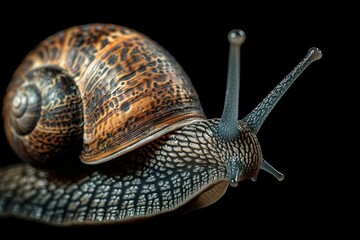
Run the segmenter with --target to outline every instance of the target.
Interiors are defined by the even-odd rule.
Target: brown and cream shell
[[[6,135],[13,149],[25,160],[32,162],[44,162],[63,150],[63,146],[74,144],[74,141],[84,141],[80,158],[84,162],[93,164],[103,162],[121,155],[147,143],[169,132],[205,117],[196,92],[189,78],[175,59],[163,48],[146,36],[126,27],[102,24],[90,24],[70,28],[51,36],[38,45],[25,59],[15,72],[5,97],[3,111]]]

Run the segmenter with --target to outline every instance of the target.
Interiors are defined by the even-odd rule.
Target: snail
[[[11,147],[24,162],[0,168],[0,217],[10,216],[41,222],[45,224],[66,226],[73,225],[134,222],[153,218],[169,212],[186,212],[206,207],[214,203],[224,195],[229,185],[235,187],[240,181],[256,179],[261,168],[281,181],[284,176],[263,158],[261,147],[256,135],[268,115],[289,87],[312,62],[321,58],[322,54],[318,48],[311,48],[295,68],[242,120],[238,119],[240,76],[240,47],[245,39],[245,32],[236,29],[229,32],[228,39],[230,43],[229,62],[225,102],[222,117],[214,119],[206,118],[194,87],[184,70],[169,52],[145,35],[127,27],[109,24],[89,24],[67,28],[47,38],[28,54],[15,72],[9,84],[3,103],[3,115],[5,132]]]

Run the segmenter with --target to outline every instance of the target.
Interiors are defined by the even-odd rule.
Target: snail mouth
[[[10,115],[11,123],[15,130],[19,135],[25,135],[31,132],[35,127],[40,117],[41,107],[41,95],[39,90],[36,86],[32,85],[26,85],[20,87],[10,102]]]
[[[227,166],[230,178],[230,186],[233,187],[237,187],[241,173],[243,169],[243,165],[241,162],[239,157],[237,156],[233,156],[228,159]]]

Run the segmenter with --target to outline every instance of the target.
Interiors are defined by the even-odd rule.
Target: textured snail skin
[[[262,157],[260,146],[257,139],[244,122],[239,121],[239,126],[241,133],[238,138],[231,142],[224,142],[215,136],[218,120],[210,120],[196,123],[174,131],[142,147],[115,160],[94,166],[87,166],[76,172],[54,172],[37,169],[25,163],[5,168],[0,170],[0,215],[10,215],[56,225],[97,224],[135,221],[172,211],[185,206],[189,211],[210,205],[220,198],[226,190],[229,184],[229,159],[233,156],[240,156],[243,168],[239,177],[239,181],[247,179],[257,174],[261,165]]]

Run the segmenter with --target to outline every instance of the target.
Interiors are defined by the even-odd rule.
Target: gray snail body
[[[260,104],[242,120],[238,120],[240,47],[246,37],[242,30],[234,30],[229,33],[230,50],[227,92],[223,114],[220,119],[206,119],[196,92],[185,72],[167,51],[147,37],[133,30],[120,26],[100,24],[90,24],[67,29],[47,39],[28,55],[15,73],[4,99],[3,114],[6,135],[13,149],[26,163],[14,165],[0,169],[0,216],[13,216],[55,225],[67,225],[125,223],[149,218],[178,210],[192,210],[209,206],[223,196],[228,186],[237,186],[238,182],[249,179],[255,180],[261,168],[281,180],[283,175],[263,159],[261,148],[256,134],[269,113],[285,92],[311,62],[321,58],[321,51],[312,47],[305,57],[274,89]],[[71,146],[78,146],[79,141],[83,146],[80,158],[84,165],[74,157],[66,157]]]

